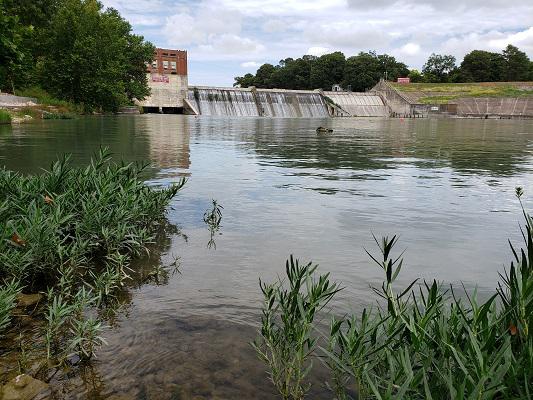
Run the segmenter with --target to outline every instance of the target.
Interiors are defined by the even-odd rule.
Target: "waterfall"
[[[329,117],[328,111],[322,96],[318,92],[306,91],[293,91],[262,89],[257,90],[234,88],[218,88],[196,87],[188,90],[188,99],[196,108],[200,115],[223,116],[236,116],[240,117],[248,116],[283,117]]]
[[[306,92],[265,90],[257,89],[258,102],[263,115],[267,117],[328,117],[329,115],[326,106],[322,97],[318,92]]]
[[[188,99],[196,105],[197,109],[201,115],[224,116],[259,116],[257,106],[252,91],[248,90],[227,88],[193,88],[188,91]]]

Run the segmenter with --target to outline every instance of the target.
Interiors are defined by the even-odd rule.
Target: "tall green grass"
[[[11,115],[8,111],[0,109],[0,124],[7,124],[11,123],[12,117],[11,119]]]
[[[280,369],[274,360],[283,359],[287,346],[291,345],[292,351],[320,357],[331,372],[330,386],[338,399],[531,399],[533,395],[533,341],[531,333],[533,318],[533,220],[524,210],[525,226],[523,230],[524,247],[518,250],[511,246],[514,258],[508,270],[503,272],[498,287],[488,300],[480,301],[475,292],[469,292],[462,288],[443,288],[436,282],[413,282],[405,288],[397,289],[395,283],[403,264],[401,256],[392,256],[397,237],[376,240],[379,247],[379,256],[369,255],[384,273],[385,279],[380,287],[373,288],[375,293],[381,301],[376,309],[366,309],[359,315],[333,319],[320,349],[310,348],[307,343],[291,342],[293,336],[287,335],[272,341],[271,329],[288,323],[295,327],[306,318],[307,312],[301,299],[316,291],[315,267],[306,266],[301,280],[287,273],[287,279],[292,290],[287,293],[280,283],[268,291],[261,285],[265,298],[264,315],[259,340],[269,345],[265,348],[273,355],[265,358],[263,350],[258,351],[259,357],[268,365],[271,377]],[[282,398],[291,399],[302,399],[306,391],[296,390],[289,393],[280,389],[276,381],[291,381],[291,376],[302,374],[293,370],[311,367],[288,361],[280,379],[273,380]],[[299,306],[294,308],[283,307],[284,292]],[[308,340],[316,340],[320,335],[315,332]],[[522,190],[517,188],[517,197],[522,197]]]
[[[0,332],[9,326],[14,297],[23,285],[26,291],[43,291],[47,293],[48,304],[45,313],[47,324],[44,335],[49,358],[59,353],[62,359],[72,353],[78,354],[81,359],[90,359],[96,346],[102,343],[99,333],[102,327],[100,321],[86,318],[88,308],[104,307],[111,302],[128,277],[129,265],[132,258],[148,251],[148,245],[153,242],[157,232],[164,223],[166,206],[184,184],[185,179],[168,188],[158,189],[144,185],[140,175],[147,166],[143,164],[112,163],[110,152],[104,149],[99,152],[86,167],[73,168],[67,156],[54,163],[50,169],[38,175],[27,176],[4,169],[0,170],[0,276],[5,286],[0,285]]]

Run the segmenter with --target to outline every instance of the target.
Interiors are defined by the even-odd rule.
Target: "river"
[[[269,281],[284,273],[284,262],[291,253],[303,261],[314,261],[345,287],[334,302],[335,313],[358,312],[376,300],[368,286],[381,283],[382,273],[363,250],[376,251],[372,236],[400,234],[397,254],[406,249],[399,287],[418,277],[477,289],[485,297],[497,285],[498,273],[512,260],[507,239],[519,243],[520,207],[514,195],[516,185],[525,188],[524,204],[533,209],[533,122],[525,120],[397,119],[290,119],[197,117],[172,115],[89,117],[66,121],[42,121],[14,126],[0,126],[0,164],[23,173],[38,173],[63,153],[72,153],[72,163],[83,165],[100,146],[108,146],[117,158],[152,162],[145,175],[150,185],[167,185],[186,175],[188,182],[172,203],[167,218],[180,229],[158,243],[150,258],[138,264],[169,264],[179,256],[179,271],[158,282],[132,285],[122,308],[103,333],[108,343],[100,349],[92,366],[77,374],[56,376],[51,380],[60,398],[121,399],[275,398],[264,371],[248,343],[254,338],[262,306],[258,278]],[[210,234],[202,218],[214,198],[224,207],[222,226],[209,246]],[[332,134],[317,135],[315,129],[320,125],[332,127]],[[319,384],[314,385],[315,397],[329,398]]]

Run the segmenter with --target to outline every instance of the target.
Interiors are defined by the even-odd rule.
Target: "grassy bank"
[[[268,366],[270,378],[283,399],[303,399],[311,384],[307,378],[313,361],[321,360],[331,372],[331,378],[327,385],[338,399],[531,399],[533,394],[533,256],[533,219],[524,211],[525,225],[523,236],[525,241],[523,249],[512,248],[513,258],[510,267],[501,274],[498,286],[491,297],[482,303],[475,293],[462,288],[443,287],[436,282],[413,282],[405,288],[397,289],[395,282],[402,267],[402,257],[392,255],[398,238],[377,240],[379,255],[368,254],[386,276],[380,287],[373,288],[379,305],[373,309],[366,309],[359,315],[332,318],[329,332],[317,332],[314,321],[318,312],[326,306],[339,290],[338,284],[330,282],[329,274],[319,275],[313,264],[301,265],[291,258],[286,267],[287,279],[271,284],[260,284],[265,299],[261,328],[258,339],[253,345],[259,356]],[[522,195],[521,189],[517,189],[518,198]]]
[[[183,180],[172,187],[161,189],[146,186],[139,177],[146,165],[113,163],[107,150],[102,150],[87,167],[73,168],[66,157],[54,163],[50,169],[39,175],[27,176],[4,169],[0,170],[0,275],[4,282],[0,289],[0,336],[8,330],[12,319],[11,313],[17,303],[20,292],[44,294],[45,307],[41,310],[46,322],[43,337],[48,359],[60,364],[74,353],[82,360],[91,358],[95,348],[103,341],[99,334],[102,327],[101,322],[91,310],[106,308],[129,277],[131,260],[147,251],[147,246],[154,242],[155,235],[165,221],[165,210],[169,202],[184,184]]]
[[[470,97],[514,97],[533,96],[533,82],[489,82],[487,83],[420,83],[402,84],[392,83],[393,87],[405,94],[414,101],[426,104],[436,104],[447,103],[459,98]]]

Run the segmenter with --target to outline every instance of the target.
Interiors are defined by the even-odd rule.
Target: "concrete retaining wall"
[[[32,106],[38,104],[37,99],[29,97],[14,96],[14,95],[4,93],[0,93],[0,107],[9,108]]]
[[[323,92],[323,94],[333,101],[337,105],[349,115],[345,116],[362,117],[385,117],[389,115],[389,109],[384,103],[382,98],[378,94],[370,92],[368,93],[346,92]]]
[[[178,75],[166,74],[162,75],[154,74],[147,74],[148,84],[152,94],[138,104],[144,107],[165,108],[183,108],[183,101],[187,96],[188,80],[186,75]]]
[[[525,117],[529,118],[533,117],[533,97],[519,97],[517,98],[462,98],[455,101],[457,104],[457,114],[461,116],[483,117],[486,116],[496,116],[512,118],[516,118]]]

